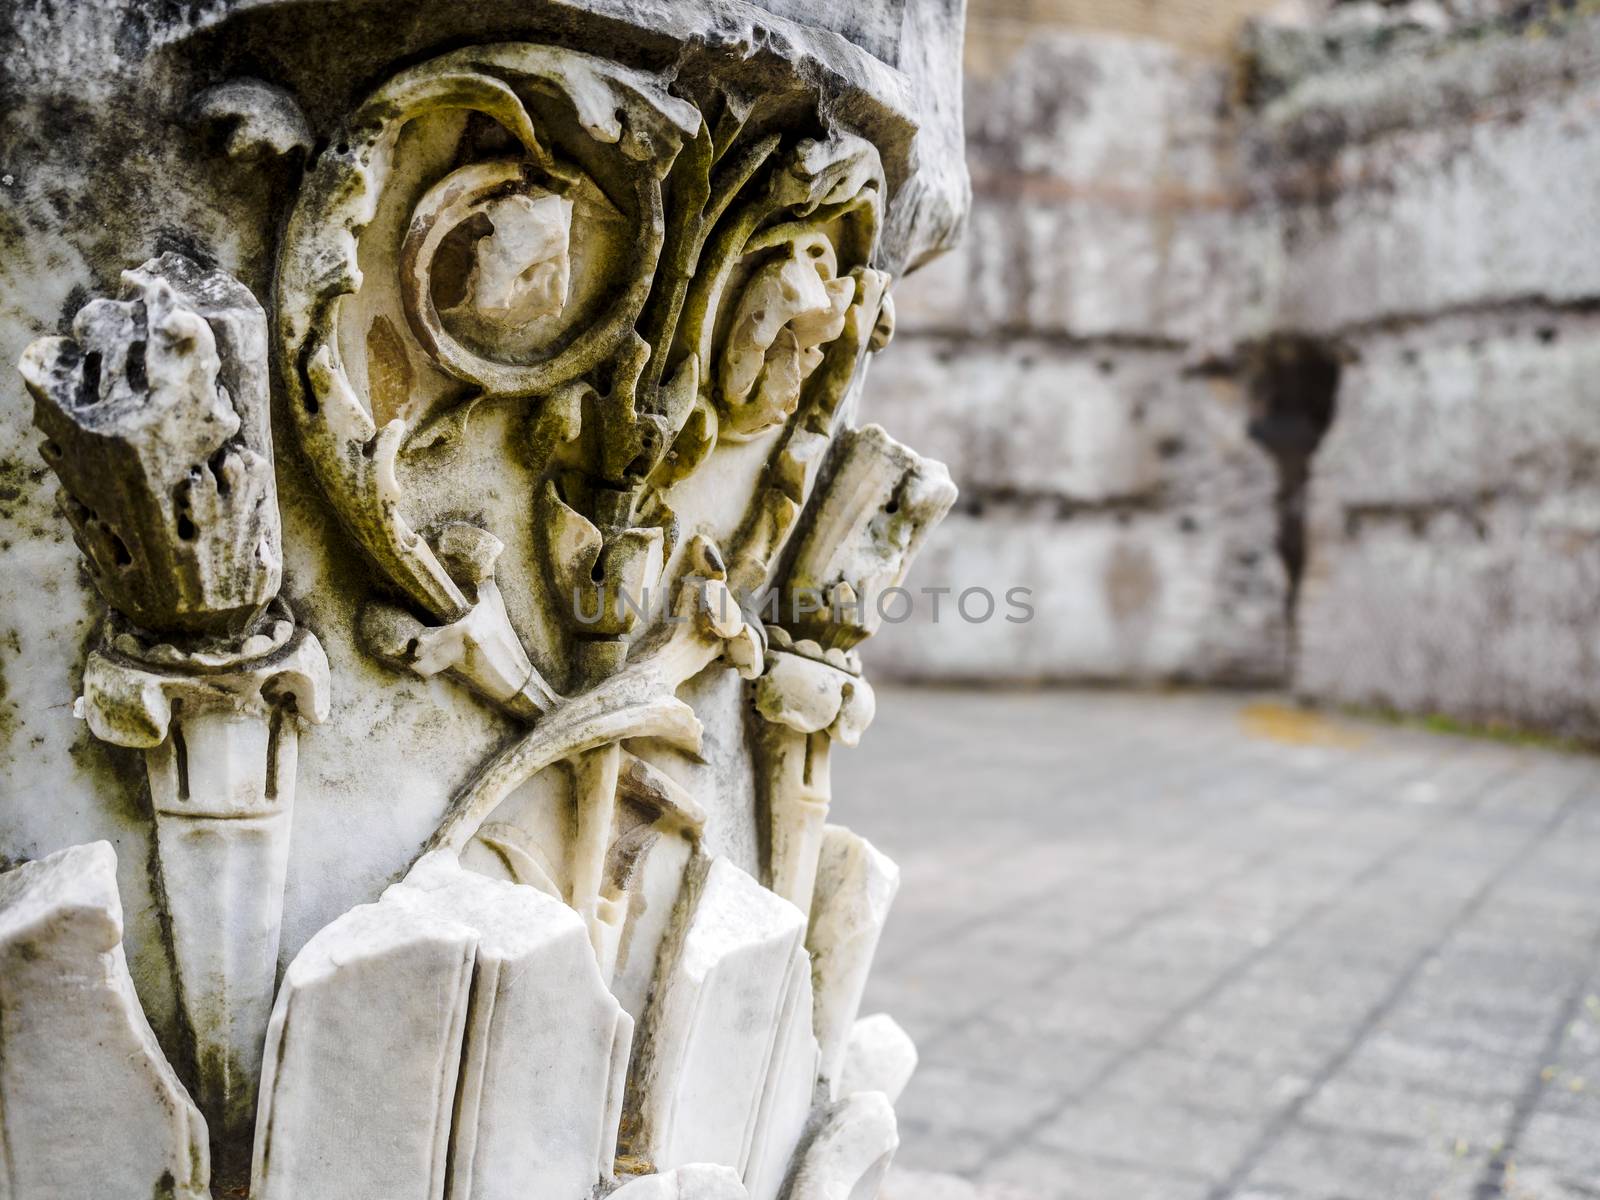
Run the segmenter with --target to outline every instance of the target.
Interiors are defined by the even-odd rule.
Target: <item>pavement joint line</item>
[[[1557,1060],[1571,1024],[1581,1009],[1594,981],[1594,963],[1600,956],[1600,924],[1597,924],[1589,943],[1589,970],[1579,974],[1574,986],[1569,989],[1547,1033],[1540,1055],[1516,1100],[1497,1149],[1486,1164],[1472,1192],[1473,1200],[1497,1200],[1504,1195],[1503,1183],[1507,1167],[1514,1162],[1518,1146],[1547,1086],[1543,1074],[1546,1065]]]
[[[1142,738],[1130,738],[1125,741],[1114,743],[1111,749],[1098,756],[1097,760],[1104,769],[1088,777],[1075,777],[1073,782],[1075,790],[1082,791],[1087,788],[1096,788],[1112,782],[1126,782],[1126,767],[1123,753],[1135,749],[1141,742]],[[1015,851],[1010,845],[995,846],[983,863],[988,863]],[[1112,814],[1094,823],[1091,828],[1116,825],[1118,813]],[[1208,743],[1206,739],[1195,738],[1193,748],[1197,752],[1203,750]],[[1185,761],[1171,763],[1173,774],[1191,764]],[[1241,750],[1227,762],[1234,765],[1247,755]],[[1097,806],[1097,810],[1104,810],[1104,804]]]
[[[897,946],[879,960],[879,969],[893,969],[927,951],[978,932],[985,926],[1013,915],[1018,908],[1049,899],[1059,890],[1059,882],[1044,886],[1023,896],[1010,899],[996,909],[989,909],[939,929],[908,947]],[[1201,784],[1201,796],[1224,792],[1242,755],[1228,759],[1206,774]],[[1195,829],[1206,824],[1209,818],[1204,814],[1196,814],[1186,825],[1146,849],[1161,849],[1182,844]],[[1267,808],[1278,803],[1277,798],[1269,798],[1232,815],[1239,824]],[[1014,847],[999,846],[975,868],[988,869],[998,860],[1014,853]],[[1093,828],[1103,829],[1117,826],[1117,818],[1125,815],[1120,812]],[[1188,764],[1174,763],[1170,774],[1177,777]]]
[[[1037,1134],[1075,1105],[1080,1104],[1194,1012],[1203,1007],[1310,923],[1332,911],[1365,880],[1376,877],[1437,830],[1425,824],[1391,846],[1323,898],[1310,905],[1271,937],[1222,971],[1207,986],[1153,1024],[1132,1046],[1114,1057],[1085,1084],[1071,1090],[1063,1100],[1015,1130],[1010,1139],[1013,1144],[1037,1143]],[[1493,786],[1513,770],[1509,764],[1482,783],[1469,800],[1444,811],[1445,817],[1434,825],[1448,825],[1465,819],[1487,800]],[[1001,1155],[993,1148],[979,1164],[980,1171]],[[1219,1200],[1228,1193],[1213,1191],[1206,1200]],[[1306,1097],[1316,1094],[1316,1078]]]
[[[1021,991],[1036,991],[1068,971],[1092,961],[1099,954],[1130,939],[1147,926],[1182,911],[1187,906],[1227,884],[1249,876],[1279,854],[1285,841],[1304,836],[1304,831],[1294,831],[1235,864],[1227,870],[1159,904],[1140,911],[1080,949],[1067,952],[1021,986]],[[930,1050],[988,1014],[994,1005],[989,998],[942,1024],[922,1041]],[[1357,808],[1385,803],[1376,793],[1343,808],[1329,810],[1327,824],[1332,824]],[[1407,763],[1366,782],[1375,792],[1401,775],[1416,769],[1421,764]],[[1280,802],[1272,797],[1236,815],[1240,822]],[[1443,750],[1427,759],[1429,767],[1446,756]],[[1172,836],[1170,844],[1179,844],[1186,835],[1182,830]],[[1501,777],[1496,775],[1482,785],[1485,789]]]
[[[1410,988],[1423,968],[1480,908],[1533,849],[1551,836],[1575,809],[1581,793],[1575,788],[1530,837],[1523,840],[1460,906],[1434,940],[1415,955],[1379,1001],[1367,1011],[1351,1037],[1317,1071],[1307,1089],[1283,1106],[1267,1125],[1260,1138],[1247,1150],[1228,1177],[1208,1194],[1205,1200],[1226,1200],[1241,1187],[1264,1155],[1297,1121],[1308,1104],[1344,1066]],[[1487,802],[1493,780],[1484,787],[1479,803]]]
[[[1080,1153],[1102,1152],[1134,1169],[1163,1162],[1219,1179],[1298,1091],[1308,1093],[1302,1112],[1240,1187],[1250,1200],[1429,1195],[1424,1180],[1467,1200],[1531,1074],[1529,1063],[1563,1021],[1575,980],[1589,972],[1596,921],[1590,906],[1600,807],[1585,804],[1464,920],[1461,906],[1513,847],[1548,824],[1586,765],[1525,748],[1373,729],[1359,744],[1319,745],[1241,727],[1232,697],[1179,707],[1157,695],[1111,706],[1140,732],[1131,742],[1110,721],[1090,719],[1096,698],[1011,711],[989,725],[979,769],[950,772],[926,757],[918,777],[927,802],[863,813],[863,830],[886,846],[918,829],[897,917],[907,951],[881,963],[879,1005],[914,1011],[930,1090],[904,1113],[905,1159],[924,1153],[983,1186],[1043,1175],[1078,1200],[1124,1191]],[[898,718],[883,756],[869,750],[851,790],[882,791],[931,723],[964,709],[957,697]],[[1278,930],[1266,960],[1152,1046],[1147,1040],[1159,1017]],[[1463,920],[1330,1079],[1308,1086],[1402,971],[1454,919]],[[1519,1161],[1529,1178],[1581,1156],[1581,1126]],[[1421,827],[1434,831],[1384,873],[1340,898],[1339,888]],[[1538,1100],[1526,1146],[1549,1110],[1580,1117],[1600,1105],[1574,1088]],[[1572,1072],[1594,1075],[1587,1025],[1559,1049]],[[1129,1176],[1128,1188],[1195,1200],[1206,1187]],[[1054,1106],[1079,1104],[1017,1145],[1009,1142]],[[1317,1191],[1292,1162],[1329,1154]],[[1301,930],[1287,925],[1333,896],[1332,912]],[[1076,1114],[1098,1113],[1107,1137],[1085,1137]],[[1248,870],[1257,850],[1277,846],[1280,865]],[[1208,773],[1238,774],[1238,788],[1201,787]],[[1095,1090],[1093,1078],[1119,1056],[1130,1062]],[[1200,895],[1186,912],[1165,913],[1178,894]],[[1211,1118],[1223,1145],[1195,1141]],[[1001,1135],[1009,1143],[1000,1167],[990,1152]],[[1049,1174],[1053,1155],[1079,1173]],[[1007,758],[1012,739],[1036,750]]]
[[[1066,952],[1024,985],[1024,990],[1034,990],[1047,985],[1061,974],[1089,962],[1097,955],[1133,937],[1147,925],[1173,915],[1222,886],[1248,876],[1281,853],[1285,841],[1304,837],[1304,831],[1293,831],[1244,859],[1237,861],[1227,870],[1157,905],[1141,910],[1081,948]],[[986,1000],[979,1005],[943,1023],[924,1042],[932,1046],[986,1015],[993,1005]],[[1328,811],[1326,823],[1331,825],[1356,808],[1386,803],[1375,794],[1350,806]],[[1236,814],[1234,823],[1243,823],[1255,815],[1282,802],[1276,797],[1270,797]],[[1404,764],[1406,771],[1394,770],[1367,784],[1379,789],[1420,764]],[[1187,829],[1178,831],[1155,847],[1181,844],[1189,834]],[[1445,757],[1443,750],[1427,759],[1429,766]],[[1205,824],[1206,818],[1201,816],[1189,828]],[[1500,777],[1496,775],[1485,787]]]

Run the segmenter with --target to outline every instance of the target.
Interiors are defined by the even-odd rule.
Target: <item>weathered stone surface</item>
[[[129,978],[122,943],[122,912],[116,885],[113,848],[104,842],[68,849],[0,875],[0,1185],[6,1200],[79,1200],[90,1195],[115,1200],[148,1200],[151,1196],[203,1200],[210,1196],[206,1124],[157,1044]]]
[[[861,1092],[844,1099],[831,1108],[803,1152],[786,1200],[833,1200],[840,1197],[877,1197],[899,1143],[894,1109],[886,1096],[875,1092]]]
[[[1448,318],[1365,335],[1352,342],[1353,362],[1344,370],[1338,400],[1338,416],[1316,456],[1313,501],[1318,521],[1332,534],[1346,511],[1464,506],[1485,498],[1531,504],[1569,498],[1575,515],[1600,485],[1600,413],[1593,400],[1593,381],[1600,366],[1600,318],[1546,307]]]
[[[355,908],[315,936],[291,962],[279,992],[267,1038],[250,1194],[263,1200],[300,1200],[321,1195],[361,1200],[442,1200],[449,1175],[448,1150],[478,935],[466,925],[396,904],[380,903]]]
[[[633,1023],[603,984],[582,918],[565,904],[532,888],[486,878],[462,869],[448,853],[437,852],[423,858],[402,883],[386,892],[383,903],[470,927],[478,937],[450,1140],[448,1195],[454,1200],[513,1200],[536,1195],[582,1196],[612,1172]]]
[[[1365,73],[1316,75],[1267,108],[1249,129],[1248,154],[1254,159],[1280,240],[1273,256],[1245,268],[1259,271],[1270,298],[1265,310],[1275,327],[1333,333],[1354,324],[1465,307],[1529,301],[1580,302],[1600,293],[1600,270],[1591,256],[1569,252],[1591,236],[1583,202],[1600,184],[1600,151],[1583,134],[1600,90],[1592,80],[1600,55],[1600,23],[1592,17],[1565,21],[1548,36],[1535,37],[1513,30],[1388,56]]]
[[[947,535],[933,545],[907,584],[919,601],[910,619],[884,627],[869,650],[872,667],[886,674],[904,678],[1048,680],[1084,679],[1276,681],[1284,670],[1285,632],[1281,568],[1271,563],[1270,535],[1215,541],[1205,537],[1204,512],[1093,514],[1061,520],[1052,502],[1041,516],[1029,505],[992,505],[980,516],[958,513],[947,520]],[[994,616],[981,621],[989,602],[978,592],[967,598],[971,621],[961,617],[961,595],[978,587],[994,596]],[[936,598],[921,589],[949,588],[945,593]]]
[[[957,236],[968,196],[958,107],[961,5],[937,0],[870,11],[839,3],[654,7],[641,27],[638,6],[616,0],[586,0],[532,8],[518,0],[419,9],[404,0],[356,0],[309,10],[295,3],[222,3],[201,11],[153,10],[137,0],[104,0],[90,6],[0,9],[0,90],[16,100],[3,115],[7,183],[0,184],[0,359],[14,364],[33,339],[59,333],[88,296],[115,293],[120,270],[169,249],[228,273],[260,298],[276,295],[278,235],[303,183],[302,124],[318,147],[338,147],[337,128],[376,84],[455,48],[508,40],[576,47],[630,70],[671,66],[676,87],[703,87],[714,126],[723,95],[759,101],[751,137],[780,136],[785,155],[821,126],[805,114],[821,106],[827,125],[868,137],[883,166],[876,263],[898,276]],[[372,580],[293,444],[278,447],[287,600],[322,640],[335,667],[337,702],[328,724],[300,746],[301,795],[284,903],[283,955],[287,959],[339,914],[374,897],[403,871],[438,824],[444,805],[519,718],[455,693],[449,671],[421,680],[376,663],[361,633],[361,614],[372,599],[395,599]],[[80,577],[81,557],[51,510],[54,488],[37,459],[30,405],[17,386],[0,412],[0,540],[28,605],[1,605],[0,656],[7,692],[0,741],[7,858],[104,836],[116,839],[126,864],[146,862],[150,841],[137,774],[60,717],[72,700],[74,663],[101,607]],[[421,450],[423,483],[446,458],[451,470],[424,502],[426,531],[466,518],[492,528],[508,547],[497,568],[502,598],[532,664],[552,679],[577,666],[529,626],[548,596],[528,580],[539,526],[526,501],[539,490],[524,467],[526,402],[475,409],[469,436],[450,449]],[[695,766],[697,795],[716,814],[709,837],[756,867],[747,752],[738,734],[738,679],[717,670],[695,696],[715,756]],[[162,1035],[177,1029],[177,1005],[144,870],[124,865],[132,968]],[[764,444],[717,463],[715,483],[682,511],[686,526],[716,525],[723,550],[744,519],[743,490],[766,467]],[[394,328],[422,391],[421,362],[404,321]],[[369,280],[386,284],[387,268],[363,261]],[[496,701],[515,699],[501,677],[489,689]],[[51,619],[24,617],[46,597]],[[836,364],[842,390],[854,362]],[[280,408],[280,436],[294,431]],[[284,47],[264,62],[259,47]]]
[[[925,561],[912,587],[1030,586],[1040,615],[1030,625],[931,623],[928,612],[884,630],[870,661],[912,677],[1281,680],[1290,672],[1295,613],[1304,620],[1296,685],[1309,695],[1577,731],[1592,726],[1581,595],[1590,590],[1587,459],[1592,441],[1577,380],[1587,357],[1570,346],[1600,290],[1585,220],[1600,161],[1591,136],[1600,19],[1491,3],[1284,5],[1243,40],[1240,69],[1152,44],[1060,31],[1052,11],[1029,10],[1022,35],[982,38],[966,91],[977,204],[966,246],[898,293],[899,346],[874,372],[873,418],[946,459],[965,498],[940,558]],[[1246,439],[1260,406],[1244,402],[1260,349],[1291,336],[1346,369],[1336,390],[1333,435],[1312,463],[1314,514],[1302,532],[1298,465],[1274,462]],[[1191,437],[1189,416],[1210,409],[1215,437]],[[1297,593],[1298,546],[1306,543],[1313,573]],[[1384,524],[1423,526],[1410,541]],[[1479,532],[1458,534],[1450,512]]]
[[[1199,348],[1222,344],[1268,300],[1261,281],[1242,268],[1272,251],[1269,226],[1242,217],[1246,198],[1231,150],[1227,66],[1162,44],[1033,26],[1028,38],[987,47],[993,58],[968,80],[968,122],[977,200],[970,235],[954,254],[899,290],[897,352],[875,367],[871,415],[900,437],[937,448],[963,495],[939,560],[925,560],[910,586],[952,588],[935,622],[931,599],[920,596],[908,622],[886,626],[869,653],[874,666],[919,678],[1178,678],[1249,682],[1279,680],[1286,670],[1287,580],[1277,554],[1276,474],[1270,457],[1248,437],[1249,405],[1235,382],[1185,375]],[[998,605],[990,620],[969,623],[953,611],[955,597],[970,588],[986,588]],[[1026,624],[1007,623],[1011,589],[1031,590],[1035,617]]]
[[[609,1195],[608,1200],[748,1200],[749,1195],[737,1173],[728,1167],[711,1164],[695,1164],[680,1167],[668,1172],[644,1176],[627,1182]]]
[[[1301,604],[1296,688],[1308,696],[1413,713],[1442,712],[1489,723],[1534,725],[1581,738],[1600,735],[1593,598],[1600,580],[1600,413],[1593,401],[1593,378],[1600,367],[1595,318],[1547,312],[1439,321],[1424,327],[1365,338],[1341,388],[1339,416],[1314,464],[1309,526],[1311,551]]]
[[[862,1091],[881,1092],[887,1096],[891,1104],[896,1103],[915,1071],[918,1061],[916,1046],[904,1029],[888,1013],[877,1013],[856,1020],[851,1027],[835,1091],[836,1096],[846,1097]]]
[[[797,562],[839,591],[897,579],[954,494],[940,468],[855,422],[865,364],[894,334],[889,284],[951,243],[968,206],[958,90],[961,1],[638,7],[632,0],[486,1],[464,7],[407,0],[221,0],[204,11],[99,0],[68,7],[0,5],[0,175],[0,356],[21,356],[91,570],[47,512],[52,486],[18,406],[0,405],[0,705],[0,862],[108,833],[120,841],[139,910],[129,952],[159,1028],[211,1112],[216,1191],[294,1200],[605,1193],[610,1187],[632,1012],[682,1036],[666,1104],[688,1098],[679,1146],[622,1170],[721,1160],[757,1200],[776,1200],[819,1101],[804,911],[766,889],[760,750],[747,687],[776,652],[821,656],[829,719],[800,733],[817,793],[827,796],[827,745],[858,738],[873,708],[855,654],[769,631],[732,600],[774,591]],[[295,637],[328,653],[275,672]],[[130,758],[101,744],[144,751],[153,807]],[[261,1104],[249,1102],[269,1004]],[[702,864],[726,855],[704,907]],[[834,640],[853,644],[872,628],[841,621]],[[85,736],[62,735],[78,698]]]
[[[964,342],[906,338],[875,371],[874,415],[897,433],[944,455],[964,498],[907,583],[916,603],[896,606],[865,654],[873,666],[899,676],[960,678],[1174,678],[1270,682],[1285,671],[1286,575],[1276,552],[1275,469],[1267,453],[1249,437],[1250,406],[1244,390],[1227,379],[1184,379],[1177,354],[1159,350],[1065,350],[1032,338],[983,349]],[[962,592],[982,587],[995,599],[992,616],[980,593],[958,608]],[[920,591],[950,588],[938,601]]]
[[[900,323],[904,332],[1027,333],[1078,338],[1125,337],[1140,341],[1186,342],[1231,321],[1238,303],[1234,214],[1242,198],[1229,168],[1224,114],[1230,83],[1225,66],[1157,43],[1036,28],[1025,43],[968,80],[967,119],[976,204],[969,235],[952,255],[905,288]]]
[[[824,834],[818,866],[816,896],[811,909],[806,944],[811,954],[815,1031],[821,1054],[821,1075],[835,1096],[842,1095],[838,1082],[872,962],[899,883],[899,868],[866,840],[840,826],[828,826]]]
[[[803,945],[805,917],[723,858],[696,865],[697,876],[686,898],[680,943],[668,949],[653,1006],[647,1015],[624,1126],[626,1153],[661,1170],[693,1163],[718,1163],[738,1170],[755,1200],[773,1200],[789,1157],[805,1125],[817,1072],[817,1049],[812,1034],[809,960]]]
[[[1271,460],[1248,436],[1249,406],[1243,391],[1226,379],[1186,377],[1179,353],[1158,349],[1067,347],[1032,337],[986,343],[930,337],[900,341],[893,356],[874,366],[872,415],[897,436],[932,446],[964,493],[957,508],[1003,496],[1058,498],[1064,510],[1125,505],[1163,508],[1206,499],[1236,503],[1243,513],[1269,499],[1274,480]]]

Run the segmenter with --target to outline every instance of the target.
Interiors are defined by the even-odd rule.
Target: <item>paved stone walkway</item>
[[[864,1011],[890,1010],[919,1042],[923,1064],[901,1102],[902,1169],[965,1176],[983,1195],[1049,1200],[1589,1200],[1600,1197],[1600,758],[1297,714],[1272,700],[1234,695],[894,690],[880,693],[879,716],[860,749],[835,753],[835,818],[867,835],[901,862],[904,881]],[[891,1186],[893,1200],[930,1200],[974,1191],[903,1172]]]

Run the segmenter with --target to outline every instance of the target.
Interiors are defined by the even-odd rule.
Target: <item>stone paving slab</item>
[[[869,837],[899,860],[904,880],[863,1011],[891,1011],[917,1040],[923,1063],[900,1104],[902,1148],[887,1200],[1594,1200],[1600,1193],[1600,758],[1302,713],[1267,695],[1094,691],[975,691],[884,688],[878,721],[859,749],[835,755],[835,818]]]

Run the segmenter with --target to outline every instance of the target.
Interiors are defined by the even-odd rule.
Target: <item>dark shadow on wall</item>
[[[1299,590],[1306,559],[1306,502],[1312,459],[1334,418],[1341,372],[1341,355],[1336,347],[1312,338],[1284,334],[1254,345],[1247,351],[1243,363],[1251,416],[1247,432],[1273,457],[1278,475],[1276,498],[1278,529],[1276,544],[1287,574],[1286,606],[1291,645],[1295,632]]]

